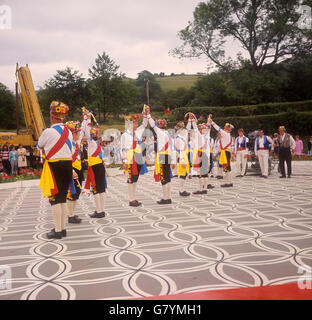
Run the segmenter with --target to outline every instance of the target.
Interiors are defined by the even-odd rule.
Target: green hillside
[[[200,76],[194,75],[176,75],[178,76],[173,76],[157,77],[156,80],[160,85],[163,91],[175,90],[182,87],[188,89],[192,87]]]

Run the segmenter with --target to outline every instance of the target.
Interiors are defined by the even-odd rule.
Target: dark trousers
[[[69,160],[68,161],[64,161],[52,162],[49,163],[50,167],[55,179],[56,184],[58,189],[58,193],[50,198],[49,200],[51,205],[59,204],[62,203],[66,203],[66,200],[68,191],[72,178],[72,162],[73,161]]]
[[[282,176],[285,176],[285,160],[287,164],[287,172],[288,176],[291,176],[292,171],[291,166],[291,152],[289,148],[284,149],[280,148],[279,149],[279,161],[280,169]]]

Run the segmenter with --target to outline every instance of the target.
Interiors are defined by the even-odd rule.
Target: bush
[[[180,120],[184,118],[185,113],[190,111],[194,113],[199,116],[207,117],[210,113],[214,115],[214,117],[225,117],[236,116],[240,117],[245,116],[268,115],[277,114],[293,110],[302,112],[305,111],[312,111],[312,99],[307,101],[292,102],[280,103],[270,103],[246,106],[217,107],[182,107],[174,109],[172,113],[175,117],[175,118]]]

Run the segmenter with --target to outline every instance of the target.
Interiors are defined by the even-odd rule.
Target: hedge
[[[229,122],[235,126],[234,135],[237,135],[237,128],[243,128],[246,133],[248,133],[261,128],[265,131],[266,134],[273,134],[274,132],[278,132],[278,128],[280,125],[284,125],[289,133],[294,135],[298,134],[304,136],[312,135],[312,112],[298,112],[290,110],[290,111],[278,114],[262,115],[258,116],[238,117],[215,117],[214,120],[219,126],[223,127],[225,123]],[[174,120],[171,115],[169,124],[168,122],[169,127],[173,127],[180,119]]]
[[[185,113],[190,111],[194,113],[199,116],[207,117],[209,114],[213,114],[215,116],[213,117],[246,116],[269,115],[283,113],[291,110],[296,111],[302,112],[307,111],[312,111],[312,100],[305,101],[294,102],[278,103],[270,103],[254,105],[224,107],[183,107],[177,108],[172,111],[172,115],[177,119],[183,119]]]

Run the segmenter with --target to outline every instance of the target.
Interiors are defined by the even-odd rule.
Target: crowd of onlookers
[[[7,143],[2,146],[0,144],[0,173],[4,173],[8,175],[16,175],[20,174],[21,170],[30,167],[35,167],[35,158],[33,154],[33,149],[29,147],[25,148],[21,143],[19,146],[10,145]]]

